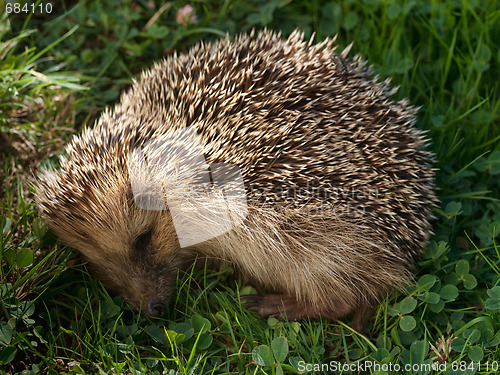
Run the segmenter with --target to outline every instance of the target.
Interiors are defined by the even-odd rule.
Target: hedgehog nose
[[[150,315],[154,317],[159,317],[163,315],[164,313],[164,305],[161,303],[153,301],[149,305]]]

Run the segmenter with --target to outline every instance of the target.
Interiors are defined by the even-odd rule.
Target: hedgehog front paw
[[[249,310],[254,311],[265,317],[273,317],[282,320],[288,319],[289,320],[298,320],[306,317],[307,315],[304,309],[300,306],[296,298],[284,295],[272,294],[265,295],[246,295],[241,298],[247,301],[242,304]]]

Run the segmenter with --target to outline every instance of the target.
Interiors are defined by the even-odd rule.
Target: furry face
[[[182,255],[168,211],[145,210],[138,207],[134,201],[128,180],[121,173],[108,175],[108,180],[98,185],[92,173],[75,174],[71,168],[60,172],[47,171],[39,187],[39,206],[47,215],[48,224],[60,239],[80,251],[88,261],[91,268],[107,286],[121,295],[135,308],[150,316],[158,316],[162,315],[175,288],[175,282],[178,270],[182,262]],[[54,194],[55,189],[61,189],[64,182],[72,186],[64,185],[69,190],[63,194]],[[81,189],[71,189],[76,186],[93,186],[95,190]],[[53,210],[52,205],[65,209]]]

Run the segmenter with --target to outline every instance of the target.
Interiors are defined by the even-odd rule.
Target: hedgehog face
[[[81,188],[92,184],[88,181],[74,180],[71,186],[62,183],[68,180],[69,171],[63,170],[61,172],[45,171],[40,180],[38,187],[38,204],[47,220],[49,226],[62,241],[81,252],[88,261],[91,268],[106,285],[122,296],[130,305],[149,316],[157,317],[164,313],[169,299],[174,291],[178,269],[182,264],[180,248],[172,221],[168,211],[146,210],[139,207],[134,202],[128,181],[120,178],[113,181],[101,179],[102,185],[92,191]]]
[[[166,240],[164,235],[158,231],[158,227],[162,227],[162,223],[155,223],[145,228],[141,226],[122,234],[129,237],[126,241],[120,241],[115,237],[117,246],[113,248],[103,248],[103,244],[98,245],[101,253],[106,255],[106,259],[89,259],[93,270],[105,284],[119,294],[134,308],[151,317],[159,317],[165,312],[170,298],[174,290],[179,260],[175,257],[177,247],[175,238]],[[81,246],[75,246],[84,254],[89,253]],[[94,247],[92,254],[97,251]]]
[[[175,235],[169,236],[171,223],[166,213],[148,212],[139,209],[126,224],[120,220],[110,225],[110,231],[106,231],[96,228],[93,232],[89,230],[86,234],[90,240],[82,240],[72,245],[88,258],[91,268],[106,285],[119,294],[134,308],[151,317],[161,316],[165,312],[169,300],[175,289],[176,276],[181,262],[178,253],[178,243]]]

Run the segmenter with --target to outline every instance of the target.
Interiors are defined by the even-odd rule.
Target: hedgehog
[[[36,188],[37,204],[48,225],[61,241],[78,250],[104,284],[122,296],[134,308],[153,318],[166,313],[169,299],[175,292],[177,275],[199,258],[233,266],[262,293],[248,297],[244,306],[262,315],[291,320],[322,317],[333,320],[350,317],[355,330],[365,327],[377,303],[391,291],[411,283],[414,265],[430,240],[432,212],[436,202],[433,161],[425,133],[415,127],[417,109],[405,99],[396,102],[390,80],[380,81],[360,55],[348,60],[349,46],[338,54],[334,36],[316,44],[297,30],[284,40],[279,33],[265,30],[195,45],[188,52],[170,55],[139,76],[113,109],[106,108],[94,125],[75,136],[66,148],[58,169],[50,168],[40,171]]]

